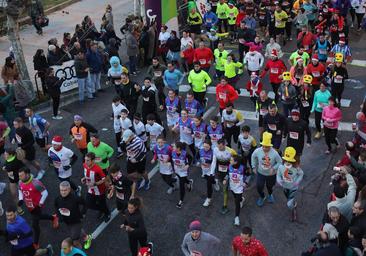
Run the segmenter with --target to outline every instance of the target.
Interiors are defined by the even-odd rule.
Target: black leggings
[[[202,92],[193,92],[194,96],[194,100],[195,98],[202,106],[203,108],[205,104],[204,103],[206,92],[206,91]]]
[[[144,247],[147,246],[147,236],[146,234],[140,237],[136,237],[132,235],[129,234],[128,236],[129,244],[132,256],[137,256],[138,254],[138,244],[140,244],[140,247]]]
[[[279,83],[271,83],[272,88],[274,93],[275,93],[275,101],[277,104],[279,96],[278,93],[279,88],[281,84]]]
[[[207,182],[206,185],[207,183],[207,198],[211,199],[212,197],[213,191],[212,186],[216,183],[215,178],[215,176],[211,175],[205,175],[205,178]]]
[[[361,28],[361,24],[364,16],[366,14],[361,13],[360,15],[360,13],[356,13],[357,21],[357,28],[360,29]]]
[[[321,132],[321,124],[322,112],[319,112],[315,110],[314,112],[315,116],[315,122],[316,130],[319,132]]]
[[[354,23],[355,19],[355,14],[356,16],[355,11],[355,9],[351,7],[349,10],[351,18],[352,23]]]
[[[217,24],[219,33],[223,33],[228,32],[228,19],[218,19],[218,23]],[[222,29],[222,24],[224,28],[224,30],[222,30]]]
[[[60,102],[60,95],[56,96],[51,96],[52,100],[53,108],[53,115],[56,117],[58,115],[58,111]]]
[[[115,137],[117,146],[117,148],[120,148],[121,140],[122,132],[117,132],[119,133],[115,133]]]
[[[324,126],[324,131],[326,144],[327,144],[329,152],[331,149],[331,144],[336,144],[338,146],[339,144],[337,140],[336,141],[337,133],[338,129],[331,129]]]
[[[344,89],[344,84],[333,84],[331,88],[331,92],[332,96],[333,97],[338,100],[338,103],[342,102],[341,101],[342,96]]]
[[[164,87],[165,87],[163,82],[159,82],[155,84],[156,87],[158,91],[158,96],[159,104],[164,106],[165,104],[165,99],[166,97],[164,91]]]
[[[182,201],[184,201],[185,193],[185,188],[186,184],[189,184],[189,181],[187,177],[181,177],[177,175],[179,179],[179,183],[180,199]]]
[[[234,195],[235,207],[235,216],[239,216],[240,214],[240,203],[242,200],[242,194],[237,194],[232,191],[233,197]]]
[[[89,193],[87,193],[86,198],[86,205],[87,209],[97,210],[107,215],[111,214],[107,206],[105,194],[99,195],[93,195]]]
[[[161,176],[165,183],[169,185],[169,186],[174,188],[174,184],[176,181],[176,179],[172,177],[172,174],[169,175],[165,174],[161,174]]]
[[[32,222],[32,226],[34,234],[34,243],[38,245],[41,231],[39,223],[40,220],[48,220],[52,221],[54,217],[48,214],[44,214],[43,215],[42,210],[40,207],[36,207],[33,211],[29,212],[31,213]]]
[[[238,137],[240,133],[240,127],[235,125],[231,127],[226,127],[224,130],[224,135],[226,140],[228,144],[228,147],[231,147],[231,137],[233,137],[233,139],[234,143],[238,143]]]
[[[196,154],[196,150],[194,144],[194,143],[191,144],[187,146],[189,147],[192,154],[192,159],[188,159],[190,160],[190,164],[193,160],[194,162],[197,157]]]

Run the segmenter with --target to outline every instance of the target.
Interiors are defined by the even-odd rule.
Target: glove
[[[66,171],[70,169],[72,167],[69,165],[65,166],[63,166],[63,169]]]
[[[106,163],[108,162],[108,158],[106,158],[101,161],[101,162],[105,164]]]

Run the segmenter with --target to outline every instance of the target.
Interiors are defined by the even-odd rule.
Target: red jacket
[[[213,54],[210,48],[206,47],[202,48],[196,48],[194,54],[194,61],[196,61],[200,62],[202,68],[210,67],[212,59],[213,59]]]
[[[309,63],[307,67],[307,73],[313,76],[312,85],[320,85],[321,82],[323,78],[325,70],[326,70],[323,64],[319,62],[317,66],[315,66],[311,63]]]
[[[250,94],[251,98],[255,92],[256,96],[259,96],[260,92],[262,91],[263,85],[261,81],[259,81],[255,84],[253,84],[251,80],[249,80],[246,85],[246,89]]]
[[[298,34],[297,40],[299,43],[299,40],[304,47],[307,53],[311,54],[313,45],[315,44],[317,37],[311,32],[306,32],[305,36],[303,31]]]
[[[22,193],[21,197],[29,211],[33,211],[36,208],[41,206],[41,204],[42,192],[46,190],[46,189],[43,184],[43,183],[38,180],[32,177],[26,182],[19,181],[19,188],[21,193]]]
[[[270,71],[269,76],[270,83],[274,83],[278,84],[282,82],[282,79],[279,78],[280,75],[287,70],[286,66],[283,61],[279,59],[275,60],[269,59],[266,64],[265,67],[260,76],[262,78],[267,74],[265,73],[269,70]]]
[[[183,51],[183,54],[185,59],[188,65],[189,64],[193,64],[194,60],[194,56],[195,50],[194,48],[187,48],[187,49]]]
[[[244,13],[239,12],[236,18],[236,26],[240,27],[240,25],[241,21],[245,18],[246,14],[247,13],[242,12]]]
[[[237,92],[231,85],[227,84],[226,85],[218,84],[216,87],[216,99],[219,104],[220,108],[220,109],[224,109],[228,103],[233,103],[237,98],[238,100],[238,94]]]

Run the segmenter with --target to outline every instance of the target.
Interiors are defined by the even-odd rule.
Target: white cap
[[[123,134],[123,139],[122,137],[123,142],[126,142],[134,133],[129,129],[128,129],[124,131]]]

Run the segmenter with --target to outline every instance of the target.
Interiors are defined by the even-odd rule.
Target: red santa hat
[[[316,60],[319,61],[318,56],[317,54],[313,54],[312,59],[312,60]]]
[[[345,39],[346,38],[342,37],[339,39],[339,43],[341,43],[345,44]]]
[[[296,59],[296,63],[300,62],[298,61],[303,61],[302,57],[297,57]]]
[[[272,49],[271,54],[271,56],[276,57],[278,57],[278,53],[276,49]]]
[[[251,46],[249,49],[250,52],[253,52],[257,49],[255,47]]]
[[[57,145],[62,145],[62,142],[63,138],[62,137],[57,135],[58,136],[54,136],[52,140],[52,144]]]

